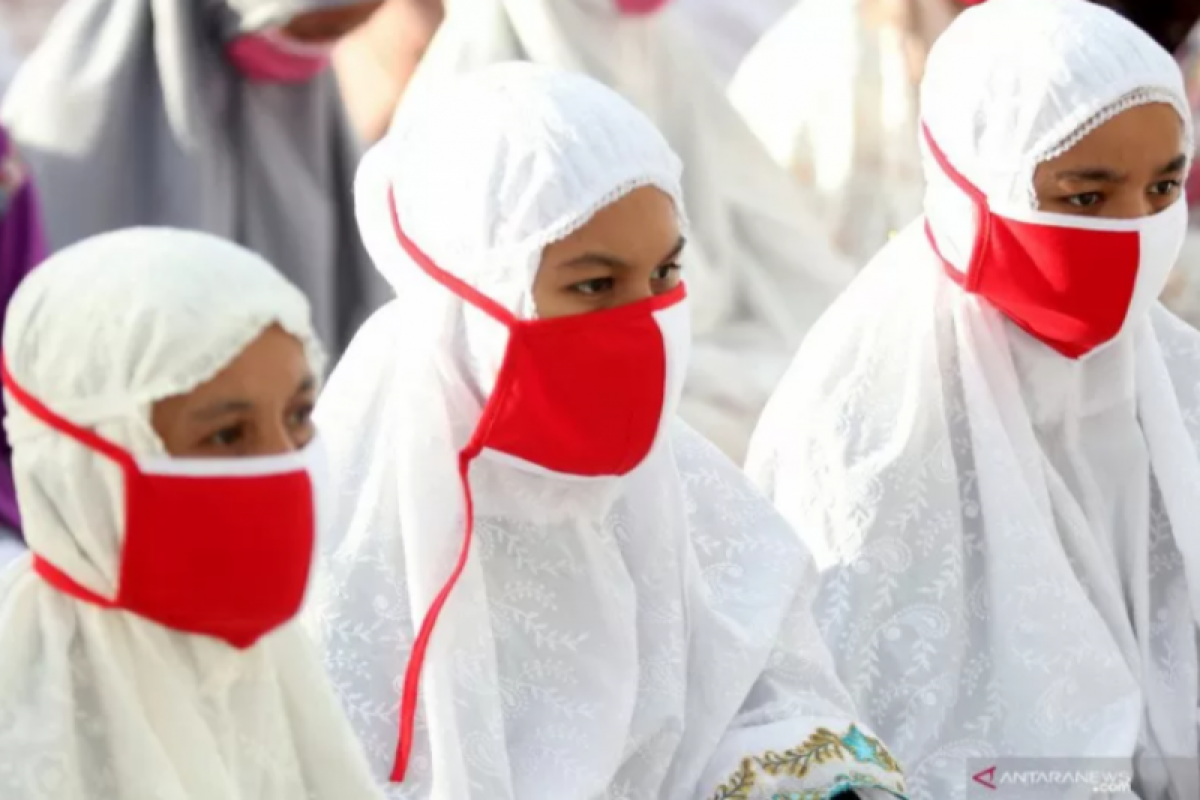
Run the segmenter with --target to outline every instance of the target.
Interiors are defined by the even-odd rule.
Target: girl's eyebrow
[[[597,252],[587,252],[565,262],[561,266],[568,267],[598,265],[616,270],[623,269],[631,269],[631,264],[618,257],[610,254]],[[659,264],[664,264],[673,260],[679,256],[686,244],[685,238],[681,236],[668,254],[660,260]]]

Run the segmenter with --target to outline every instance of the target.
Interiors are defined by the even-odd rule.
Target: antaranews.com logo
[[[1128,761],[1084,759],[1003,759],[992,761],[973,760],[969,764],[969,786],[968,799],[973,800],[992,800],[1056,798],[1075,797],[1119,798],[1131,796],[1133,777]]]

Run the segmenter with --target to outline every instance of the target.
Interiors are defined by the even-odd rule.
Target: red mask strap
[[[126,470],[136,472],[137,468],[136,461],[128,452],[93,432],[78,426],[53,412],[38,400],[25,392],[13,378],[8,368],[6,358],[0,354],[0,377],[5,387],[12,395],[28,412],[51,428],[74,439],[86,447],[108,458]]]
[[[479,453],[479,445],[473,444],[459,454],[458,468],[465,513],[465,528],[463,541],[456,565],[426,613],[414,642],[405,671],[399,725],[399,739],[390,781],[401,784],[406,776],[413,744],[416,712],[420,695],[420,679],[430,640],[441,612],[466,567],[474,534],[474,515],[473,496],[469,480],[470,464]],[[400,223],[393,188],[389,188],[388,202],[394,232],[399,243],[406,253],[425,273],[454,294],[505,326],[510,327],[519,322],[515,316],[492,299],[440,267],[406,235]]]
[[[66,595],[92,604],[105,609],[117,609],[121,607],[118,602],[101,596],[80,584],[52,564],[35,553],[32,560],[33,569],[47,584]]]
[[[926,124],[921,122],[922,135],[932,157],[942,171],[972,202],[976,210],[977,231],[968,264],[961,270],[946,259],[937,243],[930,221],[926,215],[924,224],[926,237],[950,277],[968,291],[974,291],[981,273],[979,261],[986,250],[990,234],[990,212],[987,197],[953,166],[933,137]]]
[[[932,136],[926,124],[922,122],[921,126],[922,134],[932,156],[939,167],[961,191],[968,195],[973,202],[980,206],[986,208],[988,204],[986,195],[976,187],[952,165]]]
[[[517,322],[514,315],[486,295],[440,267],[415,244],[404,232],[399,221],[395,200],[394,187],[389,187],[388,202],[394,232],[401,246],[412,260],[428,275],[456,295],[505,326],[510,326]]]
[[[390,779],[394,783],[403,783],[411,755],[416,710],[419,698],[419,683],[429,641],[443,607],[465,568],[469,556],[474,530],[473,496],[469,481],[470,464],[476,454],[468,450],[459,455],[459,474],[464,499],[465,517],[465,531],[463,543],[457,562],[451,575],[434,600],[424,618],[410,654],[405,674],[402,697],[399,740],[392,773]]]
[[[84,446],[112,460],[127,471],[137,471],[136,462],[129,453],[91,431],[81,428],[49,410],[46,406],[23,390],[8,370],[6,358],[0,355],[0,379],[13,398],[31,414],[49,427],[75,439]],[[33,567],[36,573],[51,586],[68,596],[91,603],[102,608],[112,609],[120,607],[117,602],[101,596],[78,583],[68,575],[35,553],[33,557]]]

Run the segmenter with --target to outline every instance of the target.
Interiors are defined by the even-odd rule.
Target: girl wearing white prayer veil
[[[678,161],[654,126],[618,96],[584,76],[511,63],[450,83],[367,155],[356,182],[357,211],[367,247],[399,298],[364,325],[336,371],[317,411],[337,479],[336,540],[306,614],[324,647],[326,664],[380,780],[395,783],[389,796],[440,800],[825,798],[856,789],[866,799],[901,793],[898,764],[853,718],[809,614],[811,562],[794,535],[730,462],[674,417],[689,346],[688,308],[678,262],[685,234]]]
[[[0,796],[7,800],[368,800],[379,796],[357,743],[304,633],[292,623],[306,590],[318,519],[319,481],[310,416],[322,361],[304,297],[259,257],[213,236],[167,229],[135,229],[96,237],[61,251],[26,279],[8,309],[1,366],[24,534],[32,554],[10,564],[0,579]]]
[[[1137,798],[1199,798],[1196,622],[1200,586],[1200,336],[1156,303],[1180,248],[1188,216],[1180,187],[1194,143],[1181,73],[1168,53],[1114,12],[1079,0],[989,0],[959,16],[931,51],[920,95],[926,179],[925,216],[889,244],[815,327],[766,412],[753,444],[748,468],[815,552],[822,576],[815,614],[843,678],[867,720],[900,752],[916,798],[962,798],[969,786],[1011,783],[1013,769],[1131,773]],[[1101,789],[1076,785],[1052,796],[1078,796]],[[1031,766],[1002,760],[1018,756],[1051,757]],[[1134,797],[1114,780],[1112,796]]]
[[[446,17],[397,110],[397,120],[428,91],[437,92],[446,77],[501,61],[521,59],[589,74],[628,99],[657,125],[686,166],[683,187],[693,231],[685,258],[695,322],[695,351],[680,414],[739,462],[761,410],[808,327],[853,277],[849,261],[835,252],[804,192],[775,165],[726,100],[721,85],[713,78],[676,8],[659,0],[446,0]]]

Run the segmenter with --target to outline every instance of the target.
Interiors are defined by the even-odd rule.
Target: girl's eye
[[[1096,192],[1089,192],[1068,197],[1066,200],[1071,205],[1081,208],[1090,208],[1099,204],[1103,199],[1103,194]]]
[[[239,424],[222,429],[211,435],[205,441],[206,444],[219,447],[231,447],[235,446],[245,438],[245,430],[244,425]]]
[[[1181,182],[1176,179],[1169,179],[1157,183],[1151,188],[1151,193],[1157,195],[1168,195],[1173,193],[1181,188]]]
[[[294,428],[300,428],[308,426],[311,423],[314,406],[310,404],[309,404],[295,410],[289,417],[289,424]]]
[[[612,290],[615,284],[614,279],[610,278],[600,278],[582,282],[571,286],[569,290],[587,296],[595,296]]]
[[[672,279],[679,274],[682,268],[678,263],[671,263],[660,267],[652,274],[652,279],[656,281],[667,281]]]

